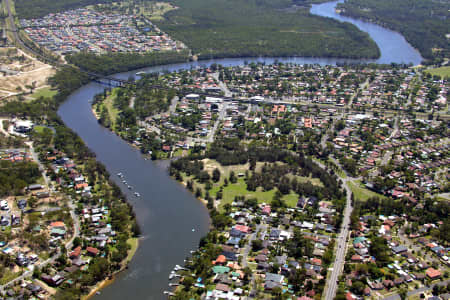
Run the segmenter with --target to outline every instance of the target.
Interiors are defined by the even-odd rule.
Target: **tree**
[[[75,248],[82,245],[82,239],[79,237],[75,237],[73,241],[73,248]]]
[[[185,291],[189,291],[191,287],[192,287],[194,283],[194,279],[191,277],[189,276],[184,278],[182,284],[183,282],[184,289]]]
[[[237,181],[237,177],[235,176],[235,172],[233,171],[231,171],[229,177],[229,181],[232,183],[236,183]]]
[[[406,300],[407,298],[407,292],[408,292],[406,288],[401,288],[398,293],[401,299],[402,300]]]
[[[390,250],[387,244],[385,239],[381,237],[373,237],[371,240],[372,242],[369,249],[370,254],[374,256],[376,259],[377,266],[382,267],[386,266],[390,261]]]
[[[197,198],[201,198],[202,196],[202,192],[201,188],[197,187],[195,191],[195,195]]]
[[[258,251],[262,249],[262,241],[258,239],[256,239],[251,242],[252,247],[252,251]]]
[[[214,182],[218,182],[220,179],[221,174],[219,169],[217,168],[216,167],[213,171],[212,175],[212,179]]]

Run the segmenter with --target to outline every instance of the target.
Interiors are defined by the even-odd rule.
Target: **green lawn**
[[[0,278],[0,284],[5,284],[14,279],[22,274],[22,272],[18,272],[16,273],[12,271],[8,268],[5,268],[4,274],[3,277]]]
[[[447,67],[443,67],[432,69],[425,71],[425,72],[430,74],[434,76],[435,75],[437,75],[441,77],[442,78],[449,78],[450,76],[450,66],[445,66]]]
[[[385,196],[369,190],[367,188],[363,187],[363,184],[359,181],[356,181],[352,182],[348,182],[349,187],[354,195],[355,199],[358,200],[365,201],[372,197],[386,198],[385,197]]]
[[[126,258],[125,262],[130,262],[136,252],[139,244],[139,242],[138,238],[134,237],[127,240],[127,245],[128,243],[131,247],[131,248],[128,252],[127,258]]]
[[[39,89],[34,92],[31,96],[32,97],[35,99],[37,99],[42,96],[43,97],[50,97],[50,98],[56,95],[57,91],[55,90],[53,90],[49,87],[46,87]]]
[[[230,184],[223,189],[223,198],[221,201],[219,208],[221,209],[226,203],[230,203],[234,201],[235,196],[244,196],[247,198],[257,198],[259,203],[270,203],[272,200],[276,192],[276,188],[269,191],[263,191],[260,187],[255,191],[248,191],[246,184],[243,178],[239,178],[236,184]],[[290,194],[286,195],[282,198],[286,203],[288,207],[295,207],[297,203],[298,199],[298,195],[291,192]],[[211,190],[211,194],[215,196],[216,191],[217,192],[218,188],[214,189],[216,190]]]
[[[35,131],[40,134],[43,133],[43,132],[46,127],[44,126],[36,125],[38,126],[34,126],[33,130],[34,128],[34,132]]]

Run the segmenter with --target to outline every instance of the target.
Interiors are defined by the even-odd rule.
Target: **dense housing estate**
[[[168,35],[162,32],[153,24],[149,20],[136,16],[131,16],[116,14],[106,14],[89,9],[77,9],[60,13],[50,14],[41,19],[21,20],[20,23],[29,37],[38,44],[50,50],[63,55],[83,51],[96,53],[117,52],[131,52],[142,53],[156,51],[176,51],[184,48],[184,45],[171,39]]]

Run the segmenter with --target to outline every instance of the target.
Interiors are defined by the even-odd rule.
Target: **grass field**
[[[128,251],[127,258],[123,261],[127,263],[132,260],[132,258],[135,254],[137,250],[139,242],[139,239],[137,238],[131,238],[127,240],[127,245],[128,243],[131,247],[132,248]]]
[[[42,96],[43,97],[48,97],[50,98],[57,94],[57,91],[55,90],[53,90],[49,87],[45,87],[40,89],[39,89],[34,92],[31,96],[32,98],[37,99]]]
[[[432,69],[425,71],[425,72],[430,74],[434,76],[434,75],[438,75],[439,76],[442,78],[450,78],[450,66],[445,66],[447,67],[443,67]]]
[[[38,133],[42,133],[44,129],[45,128],[46,128],[45,126],[41,126],[37,125],[39,126],[34,126],[33,130],[34,128],[34,132],[35,131]]]
[[[263,191],[260,187],[255,191],[248,191],[244,178],[239,178],[236,184],[230,184],[223,189],[223,198],[220,203],[219,208],[221,210],[225,204],[233,202],[235,196],[244,196],[247,198],[257,198],[259,203],[270,203],[272,200],[277,190],[278,189],[273,189],[269,191]],[[296,194],[291,192],[291,193],[282,197],[288,207],[295,207],[297,203],[299,196]],[[216,190],[211,190],[211,194],[215,194],[219,189],[218,187]]]
[[[5,284],[10,281],[19,276],[23,273],[21,272],[14,272],[9,269],[10,268],[5,268],[4,274],[2,278],[0,278],[0,284]]]
[[[356,200],[365,201],[372,197],[386,198],[384,196],[375,192],[371,191],[364,187],[360,181],[355,181],[353,182],[348,182],[348,184]]]
[[[114,128],[119,112],[119,111],[114,105],[114,101],[116,97],[117,90],[115,89],[113,89],[110,95],[109,94],[106,98],[100,105],[104,107],[107,111],[109,115],[109,118],[111,122],[111,128]]]

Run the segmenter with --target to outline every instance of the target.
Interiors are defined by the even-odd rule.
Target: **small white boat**
[[[140,197],[140,194],[137,192],[136,192],[133,194],[137,197]]]

